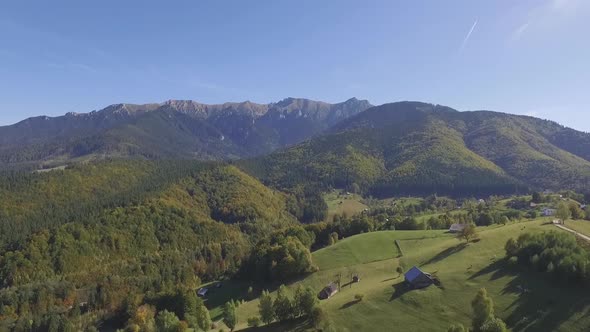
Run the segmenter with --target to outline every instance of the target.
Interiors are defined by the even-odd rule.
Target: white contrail
[[[478,23],[478,19],[477,21],[476,19],[471,28],[465,37],[461,46],[460,50],[459,51],[461,52],[463,50],[467,43],[475,28]]]

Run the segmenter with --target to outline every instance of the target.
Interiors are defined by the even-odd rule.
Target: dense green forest
[[[49,316],[65,316],[75,304],[84,303],[87,312],[83,319],[67,320],[79,328],[113,316],[126,320],[122,313],[134,295],[155,303],[186,289],[195,289],[202,281],[235,275],[248,258],[253,244],[263,242],[267,234],[296,223],[296,219],[288,210],[288,195],[265,187],[233,166],[184,162],[134,162],[114,161],[72,167],[40,174],[11,173],[2,178],[2,248],[0,261],[0,327],[18,323],[18,319],[35,322],[38,331],[47,328]],[[291,199],[291,209],[296,210],[297,199]]]

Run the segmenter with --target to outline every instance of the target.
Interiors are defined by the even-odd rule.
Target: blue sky
[[[447,105],[460,110],[488,109],[548,118],[581,130],[590,131],[588,99],[590,90],[590,0],[403,1],[320,1],[314,0],[198,1],[2,1],[0,5],[0,125],[13,123],[33,115],[59,115],[68,112],[86,112],[120,102],[138,103],[159,102],[169,99],[192,99],[208,103],[249,100],[264,103],[291,96],[336,102],[355,96],[379,104],[402,100],[418,100]]]

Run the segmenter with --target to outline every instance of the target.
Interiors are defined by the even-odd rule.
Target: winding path
[[[569,232],[570,232],[589,242],[590,242],[590,237],[580,233],[576,231],[566,227],[560,224],[554,223],[553,224],[557,227]]]

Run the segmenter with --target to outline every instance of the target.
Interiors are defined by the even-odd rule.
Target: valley
[[[355,99],[338,104],[289,99],[274,104],[232,103],[211,106],[190,101],[172,101],[160,104],[115,105],[98,112],[47,119],[30,119],[11,127],[0,128],[4,156],[0,180],[0,331],[150,331],[171,329],[185,331],[347,331],[382,330],[391,327],[421,331],[445,331],[453,325],[484,330],[483,323],[492,324],[501,331],[584,331],[588,326],[587,285],[590,279],[590,244],[579,234],[590,235],[589,191],[590,163],[585,152],[588,134],[573,131],[548,121],[493,112],[459,112],[444,106],[413,102],[395,103],[374,107]],[[476,294],[494,305],[486,318],[477,324],[471,304]],[[411,289],[405,275],[416,267],[430,286],[423,289]],[[41,120],[50,122],[39,132],[33,126]],[[556,227],[556,220],[573,232]],[[277,122],[264,122],[278,114]]]

